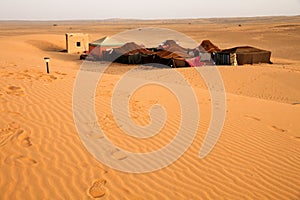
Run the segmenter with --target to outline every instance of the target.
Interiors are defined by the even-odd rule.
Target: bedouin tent
[[[113,38],[105,37],[102,38],[93,42],[89,43],[89,55],[90,55],[101,60],[103,59],[103,52],[109,50],[113,48],[116,48],[121,46],[125,44]]]
[[[133,42],[129,42],[120,47],[116,48],[113,48],[111,51],[103,52],[103,56],[104,60],[107,60],[121,63],[126,64],[142,64],[143,62],[143,58],[148,56],[152,56],[153,54],[153,52],[148,50],[142,46],[138,45]]]
[[[196,66],[202,66],[203,63],[210,65],[214,64],[213,63],[212,58],[212,53],[218,52],[221,51],[220,49],[209,40],[203,40],[199,46],[194,49],[193,50],[194,56],[195,58],[189,60],[189,62]],[[199,60],[197,57],[199,57],[200,56]]]
[[[222,51],[220,49],[209,40],[203,40],[199,46],[198,47],[199,51],[203,53],[210,53]]]
[[[171,52],[166,50],[163,50],[156,52],[155,57],[153,61],[154,63],[158,63],[162,64],[167,65],[174,68],[181,67],[190,67],[190,64],[186,61],[187,57],[186,58],[187,54],[178,52]]]
[[[159,63],[173,67],[189,67],[190,65],[187,61],[187,59],[191,58],[192,56],[188,54],[189,51],[190,50],[180,46],[176,41],[172,40],[167,40],[161,44],[157,49],[157,51],[155,55],[155,58],[153,62],[158,63]]]
[[[177,52],[186,53],[187,55],[188,49],[180,46],[176,41],[172,40],[168,40],[164,41],[161,45],[158,45],[160,46],[156,49],[161,50],[166,50],[172,52]]]
[[[104,60],[108,60],[125,64],[144,64],[157,63],[167,65],[171,67],[184,67],[191,66],[186,62],[185,58],[189,56],[184,48],[174,45],[170,41],[170,44],[166,49],[161,48],[161,46],[157,48],[155,52],[151,51],[147,49],[142,46],[138,45],[133,42],[129,42],[118,48],[114,48],[110,51],[103,52],[103,56]]]
[[[236,47],[228,49],[223,50],[222,49],[221,54],[227,54],[230,58],[230,54],[236,54],[237,64],[240,65],[247,64],[266,63],[272,63],[270,60],[271,56],[271,52],[269,51],[256,48],[248,46],[239,46],[241,47]]]

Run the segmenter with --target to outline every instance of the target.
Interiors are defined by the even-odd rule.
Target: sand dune
[[[297,49],[300,44],[299,32],[300,28],[299,17],[266,18],[187,20],[163,21],[154,21],[80,22],[0,22],[0,78],[0,183],[1,199],[300,199],[300,124],[298,123],[300,114],[300,55]],[[91,40],[129,29],[148,26],[154,26],[174,29],[183,32],[199,42],[204,39],[210,39],[221,48],[227,48],[238,45],[252,45],[272,51],[273,65],[265,64],[230,67],[218,67],[224,82],[227,103],[225,124],[220,139],[211,153],[203,159],[198,157],[211,117],[211,99],[204,82],[194,68],[176,69],[178,73],[182,74],[194,90],[201,113],[197,134],[190,147],[178,160],[169,166],[154,172],[142,174],[133,174],[117,171],[99,162],[90,154],[82,143],[75,127],[72,110],[72,96],[77,73],[82,62],[78,59],[79,55],[69,55],[63,52],[65,44],[64,32],[88,32]],[[109,139],[119,147],[132,152],[149,152],[162,148],[174,138],[180,126],[180,106],[174,95],[164,88],[153,85],[138,90],[130,100],[130,112],[133,123],[146,126],[151,121],[148,110],[153,105],[158,103],[164,106],[167,114],[167,121],[160,133],[148,139],[137,139],[126,135],[117,125],[110,107],[112,93],[116,83],[132,66],[113,64],[104,74],[97,88],[95,102],[97,121],[87,121],[87,126],[101,126]],[[156,70],[157,77],[167,82],[174,82],[181,87],[182,82],[175,80],[173,76],[166,76],[168,69]],[[127,158],[118,149],[111,151],[111,156],[120,161]],[[45,65],[43,59],[46,55],[50,57],[50,74],[45,74]],[[140,70],[135,75],[137,79],[147,74]],[[93,139],[97,140],[104,136],[91,133]]]

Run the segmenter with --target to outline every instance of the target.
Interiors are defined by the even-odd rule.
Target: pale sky
[[[197,18],[220,17],[253,16],[295,15],[300,15],[300,0],[205,0],[130,0],[57,0],[1,0],[0,5],[0,20],[58,20],[81,19],[97,19],[120,18],[153,19],[184,18]]]

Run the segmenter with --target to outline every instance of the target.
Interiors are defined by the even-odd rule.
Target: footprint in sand
[[[91,131],[87,133],[88,137],[90,137],[90,138],[95,140],[104,138],[104,135],[96,132],[95,131]]]
[[[40,75],[36,77],[36,80],[40,80],[44,81],[51,82],[57,79],[57,77],[53,75],[46,74],[40,73]]]
[[[13,122],[9,124],[4,128],[0,128],[0,147],[5,145],[9,142],[12,144],[16,143],[16,142],[23,147],[28,147],[32,146],[32,144],[30,140],[29,133],[26,131],[20,128],[20,125],[14,122]]]
[[[64,73],[61,73],[63,72],[56,71],[55,73],[59,75],[60,75],[64,76],[68,74]]]
[[[18,127],[20,126],[13,122],[12,123],[6,126],[7,127],[0,128],[0,146],[4,146],[5,145],[10,141],[14,140],[15,133],[16,129],[20,128]]]
[[[287,130],[276,127],[278,126],[273,125],[268,127],[271,128],[269,129],[276,131],[281,132],[284,133],[282,132],[287,132]]]
[[[127,155],[125,153],[118,149],[117,149],[111,153],[112,157],[116,160],[123,160],[127,158]]]
[[[22,80],[26,79],[27,80],[40,80],[44,81],[51,82],[58,79],[62,79],[67,75],[66,73],[62,73],[57,71],[50,74],[45,74],[44,72],[40,72],[25,70],[23,71],[18,73],[14,73],[10,72],[2,75],[0,76],[4,77],[18,79]]]
[[[243,116],[246,117],[246,118],[258,121],[260,121],[262,120],[258,118],[253,116],[247,115]]]
[[[107,115],[103,118],[102,119],[103,123],[104,122],[105,127],[107,127],[107,128],[112,126],[113,125],[113,121],[111,116],[107,116]]]
[[[102,139],[104,136],[102,132],[100,127],[98,125],[98,121],[92,121],[90,122],[85,122],[86,126],[87,124],[86,130],[83,131],[87,134],[88,138],[89,137],[96,140],[97,139]]]
[[[94,198],[99,198],[104,196],[105,194],[105,190],[104,185],[106,184],[106,180],[104,179],[99,179],[95,181],[94,182],[92,186],[91,186],[89,190],[89,194]]]
[[[36,165],[38,162],[35,160],[26,156],[22,155],[12,155],[10,156],[5,159],[5,163],[9,165],[19,166],[30,165]]]
[[[39,74],[36,78],[36,80],[40,80],[50,82],[60,79],[63,79],[65,75],[66,76],[68,74],[64,73],[63,73],[56,71],[57,72],[53,72],[53,74],[49,73],[51,74],[46,74],[42,72],[38,73]],[[53,75],[54,74],[56,75]]]
[[[25,94],[25,93],[21,87],[17,86],[8,86],[6,89],[6,93],[9,95],[20,96],[24,96]]]
[[[32,145],[29,135],[22,129],[20,129],[16,131],[15,134],[16,136],[15,137],[20,145],[24,147],[28,147],[32,146]]]

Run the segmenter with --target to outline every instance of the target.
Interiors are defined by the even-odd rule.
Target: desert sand
[[[300,45],[300,16],[296,17],[281,17],[175,20],[144,21],[140,20],[72,21],[41,22],[11,21],[0,22],[0,189],[0,199],[147,199],[300,199],[300,53],[298,49]],[[242,45],[248,45],[272,51],[271,59],[274,64],[264,64],[237,66],[217,66],[223,79],[226,92],[226,117],[221,137],[211,153],[206,157],[200,160],[198,154],[208,128],[211,115],[210,97],[205,84],[194,68],[170,69],[176,70],[184,76],[194,90],[198,100],[201,116],[196,136],[190,148],[175,162],[167,167],[151,173],[131,174],[112,169],[100,162],[88,152],[79,137],[74,122],[72,110],[72,95],[77,73],[83,61],[79,61],[79,54],[65,54],[65,32],[81,32],[88,33],[91,41],[127,30],[144,27],[156,27],[167,28],[182,32],[200,43],[205,39],[209,39],[221,49]],[[109,105],[114,85],[130,67],[125,65],[113,64],[100,81],[97,88],[95,106],[99,124],[111,141],[121,148],[134,152],[150,152],[161,148],[170,142],[180,125],[180,112],[178,103],[172,94],[162,88],[147,87],[135,93],[130,100],[131,119],[139,125],[147,125],[150,120],[148,110],[150,106],[156,103],[164,105],[169,118],[159,134],[150,139],[138,140],[122,133],[115,122]],[[50,56],[50,74],[46,74],[44,56]],[[154,96],[150,95],[154,88],[158,93]]]

